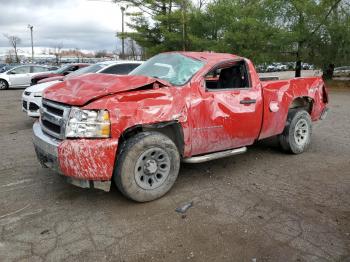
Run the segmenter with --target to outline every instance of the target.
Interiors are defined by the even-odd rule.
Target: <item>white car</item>
[[[50,67],[46,66],[38,65],[19,65],[21,66],[16,66],[1,73],[0,74],[0,89],[7,89],[10,87],[25,87],[30,85],[31,79],[33,76],[39,73],[46,72],[50,71]]]
[[[31,86],[25,89],[23,93],[22,94],[22,110],[28,113],[26,114],[30,117],[37,117],[41,116],[39,111],[42,104],[42,94],[43,90],[57,83],[62,82],[57,80],[56,81],[52,81],[39,84]]]
[[[40,109],[42,105],[42,93],[45,89],[54,85],[55,84],[67,79],[84,74],[91,73],[119,74],[123,75],[127,74],[140,65],[144,61],[106,61],[104,62],[100,62],[80,69],[64,77],[60,80],[49,81],[48,82],[49,78],[45,80],[45,82],[39,84],[33,85],[25,89],[22,95],[22,110],[27,113],[29,117],[40,117]],[[53,79],[57,79],[54,76]]]

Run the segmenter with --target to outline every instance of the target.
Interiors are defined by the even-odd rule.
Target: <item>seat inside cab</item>
[[[216,68],[209,72],[205,77],[206,89],[211,90],[233,89],[242,88],[249,88],[250,86],[248,72],[247,67],[245,61],[239,61],[224,65],[221,67]]]

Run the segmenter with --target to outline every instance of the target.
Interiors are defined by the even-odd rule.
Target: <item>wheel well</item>
[[[300,108],[304,109],[310,114],[311,114],[313,105],[313,99],[309,97],[296,97],[292,102],[289,107],[289,109],[293,109]]]
[[[8,81],[6,79],[0,78],[0,81],[3,81],[7,83],[8,85]]]
[[[125,141],[131,137],[141,132],[150,131],[155,131],[163,134],[170,138],[175,144],[177,147],[179,151],[180,155],[183,155],[184,149],[184,145],[183,130],[181,124],[176,121],[172,121],[168,122],[164,122],[152,124],[143,125],[139,125],[131,127],[125,130],[120,137],[118,145],[119,144],[120,145]]]

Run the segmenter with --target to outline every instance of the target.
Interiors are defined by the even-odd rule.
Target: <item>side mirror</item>
[[[10,71],[6,74],[13,75],[17,73],[13,71]]]

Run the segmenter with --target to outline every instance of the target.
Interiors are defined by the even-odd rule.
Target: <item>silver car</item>
[[[7,89],[10,87],[25,87],[30,85],[31,78],[38,73],[50,71],[50,67],[39,65],[19,65],[21,66],[16,66],[1,73],[0,74],[0,89]]]
[[[343,67],[338,67],[334,69],[334,77],[350,77],[350,66],[341,66]]]

